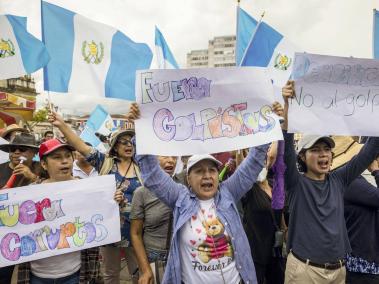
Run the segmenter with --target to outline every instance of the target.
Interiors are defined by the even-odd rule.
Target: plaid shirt
[[[100,269],[99,254],[99,247],[94,247],[96,248],[92,248],[85,250],[81,250],[81,258],[80,279],[80,284],[93,283],[99,276]],[[30,262],[26,262],[28,263],[23,263],[19,265],[18,270],[18,277],[17,284],[30,284],[30,275],[31,271]]]

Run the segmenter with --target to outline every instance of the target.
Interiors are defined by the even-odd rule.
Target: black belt
[[[302,262],[310,265],[313,266],[330,270],[335,270],[345,266],[345,260],[343,259],[333,263],[326,263],[322,264],[316,263],[313,262],[308,259],[303,259],[297,255],[291,250],[291,252],[295,258],[301,261]]]

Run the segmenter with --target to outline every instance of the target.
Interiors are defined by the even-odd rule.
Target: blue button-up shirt
[[[220,184],[219,189],[215,196],[215,204],[218,217],[223,224],[231,240],[233,246],[236,265],[241,277],[245,283],[257,283],[255,269],[250,250],[249,244],[240,219],[236,204],[254,184],[258,175],[263,167],[268,145],[264,145],[255,148],[251,148],[247,157],[232,176]],[[181,263],[179,245],[180,247],[180,231],[184,224],[194,215],[200,210],[199,201],[195,194],[188,188],[181,184],[174,182],[171,177],[162,170],[155,156],[147,155],[137,155],[136,158],[139,164],[144,184],[150,190],[161,200],[173,209],[173,233],[169,256],[163,281],[163,283],[181,283]]]

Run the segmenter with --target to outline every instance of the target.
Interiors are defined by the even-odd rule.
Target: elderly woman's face
[[[158,156],[158,160],[161,168],[168,174],[171,176],[173,175],[175,170],[177,159],[176,157],[172,156]]]
[[[218,176],[219,174],[217,166],[213,161],[209,160],[202,160],[193,166],[190,171],[187,178],[190,186],[192,190],[200,200],[206,200],[210,199],[214,197],[218,189],[219,183]]]

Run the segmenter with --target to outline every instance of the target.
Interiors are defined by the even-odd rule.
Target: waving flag
[[[160,31],[156,26],[155,28],[155,40],[156,52],[158,64],[158,68],[161,69],[179,69],[179,67],[167,43],[165,39]]]
[[[49,55],[43,43],[29,33],[27,32],[26,23],[26,18],[10,15],[0,15],[0,79],[7,79],[21,76],[32,73],[45,66],[49,60]]]
[[[106,25],[95,22],[73,12],[46,2],[42,1],[42,24],[43,40],[51,56],[51,60],[44,70],[44,83],[45,90],[57,92],[72,92],[131,100],[135,100],[135,74],[136,70],[149,68],[152,57],[151,51],[146,44],[136,43],[119,31]]]
[[[379,59],[379,13],[375,8],[373,11],[374,16],[373,25],[373,55],[375,59]]]
[[[242,60],[241,66],[253,66],[268,67],[271,73],[271,77],[274,85],[281,87],[285,85],[291,74],[292,70],[295,51],[298,51],[295,45],[290,42],[281,34],[267,24],[261,21],[258,25]]]
[[[101,106],[97,105],[95,109],[92,112],[85,126],[83,131],[80,136],[83,140],[92,144],[96,148],[100,150],[106,150],[103,144],[95,134],[98,133],[105,136],[109,136],[113,130],[115,130],[114,122],[108,112]]]
[[[237,6],[237,26],[236,49],[236,66],[240,65],[242,59],[245,52],[247,46],[248,46],[251,39],[258,23],[258,22],[245,11],[241,8]]]

